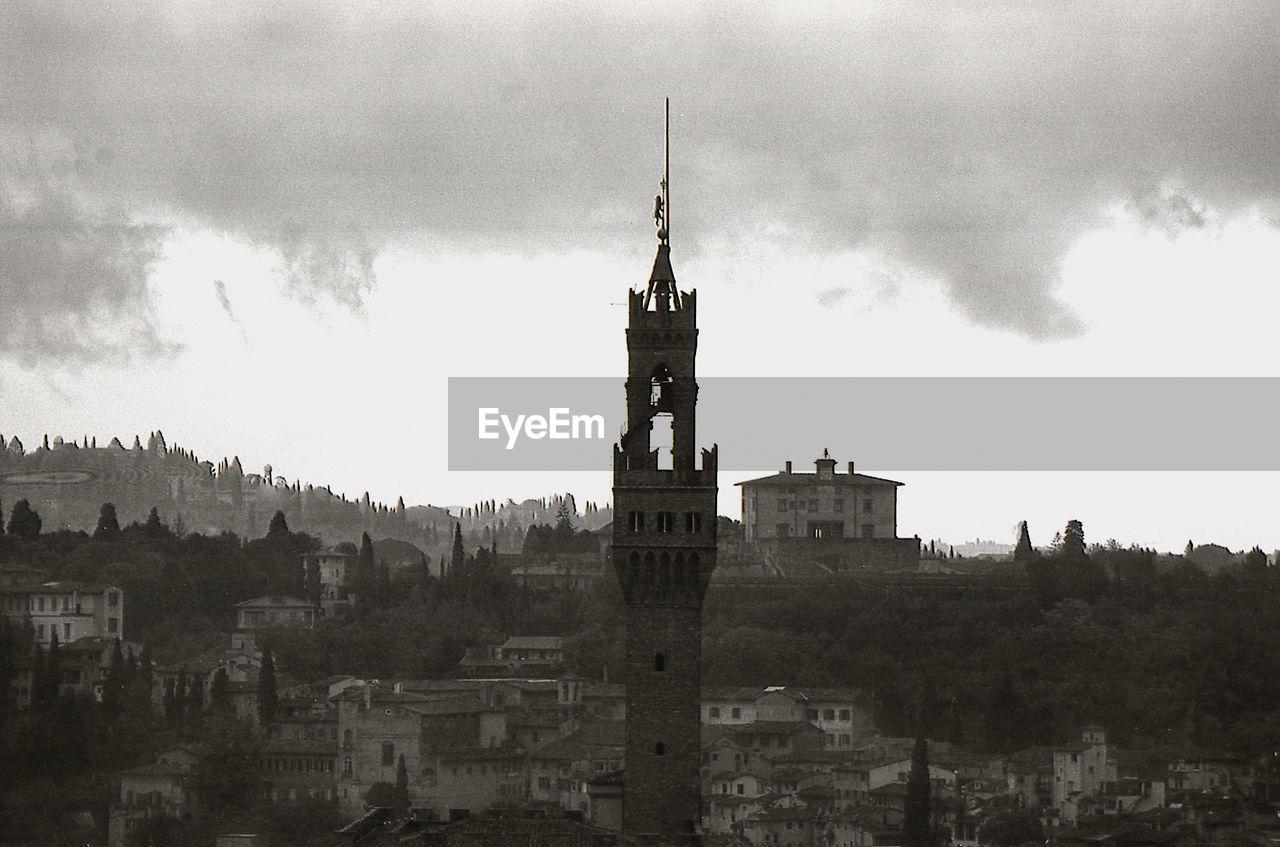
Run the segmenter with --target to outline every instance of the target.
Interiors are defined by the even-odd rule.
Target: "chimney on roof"
[[[824,449],[823,456],[815,461],[816,475],[818,479],[832,479],[834,475],[835,460],[830,458],[828,450]]]
[[[785,473],[791,474],[792,470],[792,463],[790,459],[785,462]]]
[[[849,461],[847,465],[848,469],[848,474],[853,475],[855,472],[855,465],[854,461]]]

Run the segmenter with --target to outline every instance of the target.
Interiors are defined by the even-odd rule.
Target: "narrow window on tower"
[[[644,530],[644,513],[640,511],[631,511],[629,514],[629,524],[631,532],[640,532]]]
[[[659,652],[654,654],[654,670],[657,672],[663,672],[665,669],[665,657],[663,653]]]
[[[668,533],[673,531],[674,525],[674,514],[670,512],[659,512],[657,516],[657,530],[661,533]]]
[[[661,742],[657,742],[655,745],[654,752],[655,756],[665,756],[665,745]]]
[[[686,531],[692,533],[700,533],[702,529],[701,513],[695,512],[689,512],[685,514],[686,522]]]

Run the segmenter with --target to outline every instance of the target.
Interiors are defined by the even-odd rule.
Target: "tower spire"
[[[682,309],[681,296],[678,292],[669,256],[670,215],[669,198],[669,139],[670,135],[669,98],[664,98],[664,155],[663,176],[660,183],[661,193],[654,199],[654,217],[659,245],[650,280],[645,293],[643,308],[647,311],[656,293],[658,299],[658,310]]]

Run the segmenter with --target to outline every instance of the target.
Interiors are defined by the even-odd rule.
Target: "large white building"
[[[68,644],[84,637],[122,638],[124,623],[124,592],[115,585],[66,581],[15,581],[0,587],[0,612],[13,623],[31,625],[37,643],[49,645],[55,638],[62,644]]]
[[[746,542],[791,538],[806,538],[820,540],[857,539],[893,539],[897,537],[896,509],[897,488],[903,483],[855,472],[853,462],[849,462],[847,473],[837,473],[836,462],[824,451],[823,456],[815,461],[815,472],[793,472],[791,462],[787,460],[784,471],[768,476],[738,483],[742,490],[742,518]]]

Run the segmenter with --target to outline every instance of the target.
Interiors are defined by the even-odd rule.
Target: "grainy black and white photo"
[[[1255,0],[949,0],[659,3],[0,1],[0,845],[118,847],[1262,847],[1280,842],[1280,376],[1275,349],[1280,272],[1280,4]]]

